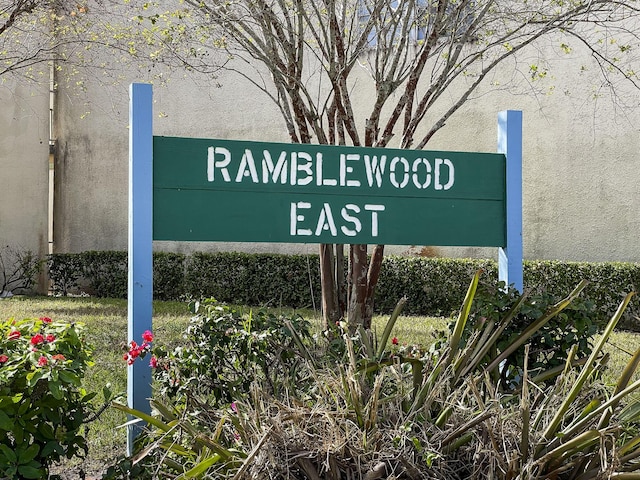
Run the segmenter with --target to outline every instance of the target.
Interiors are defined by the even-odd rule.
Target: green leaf
[[[380,362],[384,354],[388,340],[395,324],[407,300],[406,296],[399,300],[396,306],[393,311],[391,316],[387,322],[379,344],[377,355],[377,361]]]
[[[202,461],[195,466],[191,469],[183,474],[178,476],[176,480],[185,479],[190,479],[195,478],[203,474],[216,463],[222,458],[219,455],[215,454],[213,456],[207,459]]]
[[[154,417],[138,410],[133,409],[125,405],[115,402],[112,405],[116,408],[140,419],[141,419],[165,432],[169,431],[171,427],[165,423]]]
[[[640,418],[640,402],[634,402],[625,407],[620,413],[619,416],[621,422],[626,423],[637,422]]]
[[[76,375],[74,373],[63,370],[62,369],[59,373],[60,378],[66,383],[69,383],[76,386],[80,386],[81,382],[80,378]]]
[[[30,404],[30,402],[26,401],[20,405],[17,413],[19,417],[23,417],[29,408]]]
[[[64,397],[64,392],[62,391],[60,383],[57,381],[51,380],[48,382],[49,388],[49,389],[51,393],[55,399],[60,400]]]
[[[0,430],[11,431],[13,427],[13,422],[12,420],[4,411],[0,410]]]
[[[41,469],[26,465],[18,467],[18,471],[24,478],[29,479],[39,479],[44,477],[44,473]]]
[[[40,450],[39,444],[33,444],[18,456],[18,464],[25,465],[31,462],[36,456]]]
[[[18,422],[15,422],[17,423],[13,426],[12,433],[17,444],[23,443],[25,434],[24,427],[20,426]]]
[[[37,371],[28,373],[26,376],[28,386],[32,387],[42,378],[43,374],[44,373],[40,370]]]
[[[112,396],[112,392],[110,388],[112,384],[108,383],[103,387],[102,391],[105,403],[110,401]]]
[[[59,442],[55,440],[54,440],[47,442],[47,443],[43,449],[42,448],[41,457],[45,458],[51,456],[49,455],[55,451],[58,453],[62,454],[63,453],[63,449]]]
[[[7,446],[8,445],[0,444],[0,451],[9,463],[16,463],[17,461],[17,457],[14,451]]]

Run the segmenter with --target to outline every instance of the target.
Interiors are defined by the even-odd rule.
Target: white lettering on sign
[[[347,179],[347,175],[352,175],[354,171],[353,166],[347,165],[347,161],[351,161],[351,162],[360,160],[360,154],[340,154],[340,186],[359,187],[360,185],[360,180]]]
[[[278,183],[285,184],[287,180],[286,152],[281,152],[275,165],[274,164],[270,153],[267,149],[263,151],[262,170],[262,182],[265,184],[269,183],[270,178],[273,183]]]
[[[335,237],[337,235],[337,231],[330,206],[328,203],[324,203],[324,204],[319,216],[317,226],[315,231],[315,235],[317,236],[321,235],[322,232],[327,230],[330,231],[331,235]]]
[[[324,202],[320,209],[315,222],[310,218],[312,204],[308,202],[291,202],[290,207],[290,236],[320,236],[326,231],[333,237],[339,235],[335,215],[329,203]],[[376,238],[379,234],[379,213],[385,211],[385,206],[377,204],[365,204],[362,208],[354,204],[347,204],[339,210],[340,231],[347,236],[355,236],[363,230],[363,224],[360,215],[363,211],[371,213],[367,215],[363,216],[370,219],[370,235]],[[315,224],[315,230],[307,228]]]
[[[447,190],[451,188],[454,183],[454,169],[453,165],[451,161],[447,159],[442,159],[436,158],[435,173],[435,190]],[[441,184],[441,167],[444,163],[448,168],[448,182],[444,185]]]
[[[312,158],[307,152],[293,152],[291,158],[292,158],[291,167],[291,185],[307,185],[313,181],[313,171]]]
[[[344,220],[352,224],[352,228],[346,225],[341,226],[341,230],[345,236],[356,236],[362,229],[362,224],[357,216],[349,214],[351,212],[354,214],[358,214],[361,210],[357,205],[353,204],[346,204],[341,210],[341,215]]]
[[[412,179],[415,186],[419,189],[424,189],[428,188],[431,182],[431,166],[427,159],[422,158],[418,158],[413,162],[412,169],[413,174]],[[421,166],[424,165],[424,169],[425,171],[423,177],[421,177]]]
[[[375,205],[369,204],[364,206],[364,210],[371,211],[371,230],[373,238],[378,236],[378,212],[381,212],[385,210],[385,205]]]
[[[208,182],[279,184],[304,187],[313,184],[318,187],[337,187],[358,188],[364,185],[370,188],[382,188],[388,185],[396,189],[413,189],[424,190],[430,188],[439,191],[447,191],[455,186],[455,168],[452,160],[437,158],[432,160],[422,157],[409,160],[403,156],[395,156],[389,161],[387,155],[371,155],[356,153],[340,153],[337,158],[332,159],[333,169],[327,168],[327,161],[322,152],[310,153],[303,151],[283,151],[275,152],[264,149],[259,154],[246,147],[239,159],[235,158],[230,150],[224,147],[209,146],[207,157],[207,178]],[[352,216],[355,212],[347,208],[347,215]],[[355,224],[347,229],[353,232]],[[328,210],[325,214],[328,223],[329,214]]]
[[[370,157],[366,154],[364,157],[365,162],[365,166],[368,184],[370,187],[373,186],[374,179],[375,179],[377,187],[381,187],[383,182],[383,177],[386,165],[386,161],[387,159],[385,155],[381,156],[379,162],[377,156]]]
[[[290,216],[290,226],[291,224],[290,232],[291,236],[310,236],[312,233],[310,229],[302,229],[297,227],[298,222],[304,222],[305,218],[304,214],[299,214],[297,210],[309,209],[311,208],[311,204],[307,202],[297,202],[291,203]]]
[[[208,166],[207,173],[209,182],[213,182],[215,179],[215,170],[219,168],[225,182],[230,182],[231,180],[227,168],[231,161],[231,154],[228,149],[221,147],[208,147]],[[222,155],[223,159],[219,161],[215,161],[215,154]]]
[[[403,157],[394,157],[391,162],[390,169],[390,180],[392,185],[397,188],[401,189],[407,186],[409,182],[409,162]],[[401,176],[401,180],[398,182],[398,176]],[[398,163],[402,165],[398,168]],[[396,170],[400,170],[397,174]]]
[[[241,183],[244,177],[250,177],[254,183],[259,183],[255,162],[251,150],[245,149],[244,155],[243,155],[237,172],[236,179],[236,183]]]

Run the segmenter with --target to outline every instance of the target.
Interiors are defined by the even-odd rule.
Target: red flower
[[[30,343],[33,345],[37,345],[43,343],[44,343],[45,340],[43,335],[41,334],[36,334],[31,338]]]
[[[138,346],[136,342],[131,340],[130,345],[130,349],[128,355],[134,359],[138,357],[142,351],[144,347],[145,346]]]
[[[56,361],[64,361],[67,359],[61,354],[57,354],[52,356],[52,359]]]
[[[55,336],[52,334],[48,334],[46,337],[46,341],[47,343],[51,343],[55,341]]]
[[[8,335],[8,339],[10,340],[14,340],[17,339],[21,337],[21,335],[20,331],[14,330],[15,331],[11,331]]]
[[[158,364],[158,361],[156,357],[154,356],[152,356],[150,360],[149,365],[152,368],[157,368]]]
[[[41,356],[38,360],[37,365],[41,367],[44,366],[45,366],[48,364],[48,360],[47,357],[43,356]]]
[[[140,346],[134,341],[132,340],[129,345],[129,349],[128,353],[123,355],[123,360],[127,361],[128,365],[132,365],[137,357],[144,357],[151,348],[149,342],[153,341],[154,337],[151,331],[147,330],[142,334],[143,342]],[[152,358],[150,364],[154,369],[157,364],[157,359]]]
[[[0,356],[0,364],[2,364],[8,361],[8,356],[3,354],[1,355]]]
[[[391,341],[393,345],[398,345],[399,343],[399,341],[397,337],[393,337]]]
[[[44,323],[51,323],[52,321],[52,319],[48,317],[40,317],[39,319]]]

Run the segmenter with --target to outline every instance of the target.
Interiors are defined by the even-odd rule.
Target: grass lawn
[[[112,392],[126,392],[126,365],[122,358],[127,343],[127,300],[84,298],[18,297],[14,298],[0,300],[0,318],[5,319],[13,317],[17,319],[46,316],[62,321],[79,322],[86,324],[90,342],[94,347],[94,364],[85,379],[85,388],[89,391],[101,391],[105,384],[110,383]],[[87,437],[89,444],[89,454],[86,461],[73,460],[63,467],[69,478],[77,478],[81,467],[85,472],[97,474],[104,465],[125,452],[125,429],[117,428],[126,421],[124,415],[114,409],[108,408],[99,419],[88,426]],[[153,330],[157,341],[165,345],[180,343],[181,335],[191,316],[185,303],[175,302],[154,302]],[[393,333],[401,342],[429,344],[432,331],[445,327],[446,320],[440,318],[400,317]],[[611,355],[609,381],[614,381],[634,351],[640,347],[640,335],[626,332],[615,332],[610,341],[606,351]],[[320,315],[312,311],[300,311],[302,315],[320,326]],[[379,317],[374,320],[375,329],[381,334],[387,317]],[[279,310],[274,312],[293,313],[290,309]]]

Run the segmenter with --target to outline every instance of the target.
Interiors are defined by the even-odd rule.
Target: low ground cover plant
[[[393,333],[403,302],[399,303],[379,337],[363,329],[353,332],[347,322],[340,322],[333,331],[314,336],[303,330],[298,332],[288,317],[271,318],[270,325],[286,330],[287,349],[293,355],[268,357],[269,371],[280,371],[288,374],[271,376],[260,367],[261,360],[227,348],[230,342],[261,341],[258,329],[248,337],[238,337],[226,322],[233,318],[237,329],[247,321],[214,304],[193,321],[202,342],[207,345],[209,360],[235,374],[226,378],[231,396],[217,389],[215,381],[203,389],[201,382],[188,383],[169,397],[158,395],[151,401],[156,413],[151,417],[118,404],[116,408],[144,419],[150,427],[140,439],[138,456],[111,468],[109,478],[132,478],[127,468],[137,468],[150,478],[282,479],[363,478],[522,479],[634,478],[640,468],[637,420],[640,409],[630,395],[640,387],[640,381],[631,379],[640,359],[640,349],[631,358],[615,386],[609,388],[600,381],[608,357],[602,351],[633,295],[626,296],[587,355],[579,359],[577,343],[557,365],[545,360],[545,352],[534,352],[530,341],[570,307],[587,285],[585,281],[554,303],[547,302],[528,324],[517,326],[517,318],[528,299],[518,295],[506,306],[497,301],[475,302],[480,276],[476,273],[455,321],[445,339],[435,338],[431,345],[407,345]],[[175,367],[170,363],[184,354],[180,345],[173,353],[153,349],[164,360],[154,364],[160,377]],[[522,349],[521,365],[504,373],[506,362]],[[207,374],[193,364],[193,378]],[[191,378],[185,369],[174,380]],[[505,343],[507,329],[513,329]],[[519,380],[505,383],[505,377]]]

